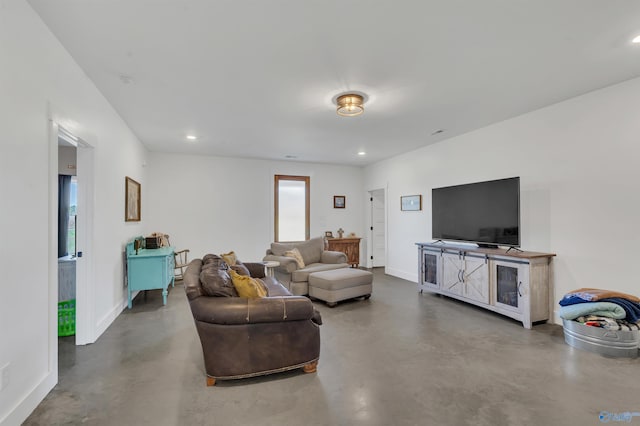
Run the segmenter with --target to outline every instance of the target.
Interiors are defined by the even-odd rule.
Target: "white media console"
[[[549,264],[555,254],[502,249],[477,248],[443,243],[416,243],[419,249],[419,279],[418,288],[421,293],[425,290],[461,300],[507,316],[522,322],[525,328],[530,329],[533,322],[549,320]]]

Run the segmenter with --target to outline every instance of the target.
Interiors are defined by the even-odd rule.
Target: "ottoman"
[[[310,274],[308,279],[309,287],[309,296],[315,298],[325,301],[330,308],[336,306],[338,301],[349,299],[362,296],[367,299],[371,296],[372,288],[373,274],[367,271],[351,268],[342,268],[339,269],[317,272]]]

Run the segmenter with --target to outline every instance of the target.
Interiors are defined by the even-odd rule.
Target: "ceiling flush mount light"
[[[190,141],[194,141],[197,140],[197,136],[193,135],[188,135],[187,134],[186,139]]]
[[[632,39],[632,43],[636,43],[636,44],[640,43],[640,35]]]
[[[341,116],[346,116],[348,117],[360,115],[364,112],[364,107],[363,105],[364,101],[363,96],[358,94],[353,93],[349,93],[340,96],[336,99],[337,107],[337,114]]]
[[[360,151],[357,153],[359,156],[363,156],[366,155],[366,152],[364,151]]]

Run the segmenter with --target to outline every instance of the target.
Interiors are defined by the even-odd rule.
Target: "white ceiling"
[[[152,151],[277,159],[295,156],[297,161],[365,165],[640,75],[640,46],[629,41],[640,32],[640,2],[629,0],[424,0],[407,1],[341,0],[28,0],[31,5],[145,145]],[[365,92],[369,98],[362,117],[339,117],[332,102],[337,94],[350,90]],[[192,133],[200,138],[195,142],[187,142],[185,136]],[[367,156],[356,155],[362,149]]]

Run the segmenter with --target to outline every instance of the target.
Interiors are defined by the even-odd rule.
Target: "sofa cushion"
[[[237,297],[238,295],[231,278],[226,270],[217,268],[210,264],[203,266],[200,273],[200,281],[203,293],[208,296]]]
[[[308,281],[309,274],[316,272],[338,269],[343,268],[347,268],[350,266],[346,263],[334,264],[329,264],[316,263],[312,264],[308,264],[305,268],[294,271],[291,274],[291,281],[296,282],[304,282]]]
[[[261,280],[254,278],[249,277],[251,276],[240,275],[232,269],[229,272],[234,286],[239,296],[246,298],[262,298],[267,296],[267,292],[265,284],[258,281]]]
[[[293,249],[286,251],[284,254],[285,257],[290,257],[296,260],[296,261],[298,268],[303,268],[305,267],[305,263],[303,259],[301,254],[297,248],[293,248]]]
[[[266,285],[268,297],[287,296],[292,296],[291,292],[285,287],[276,279],[273,277],[268,276],[261,278],[262,282]]]

